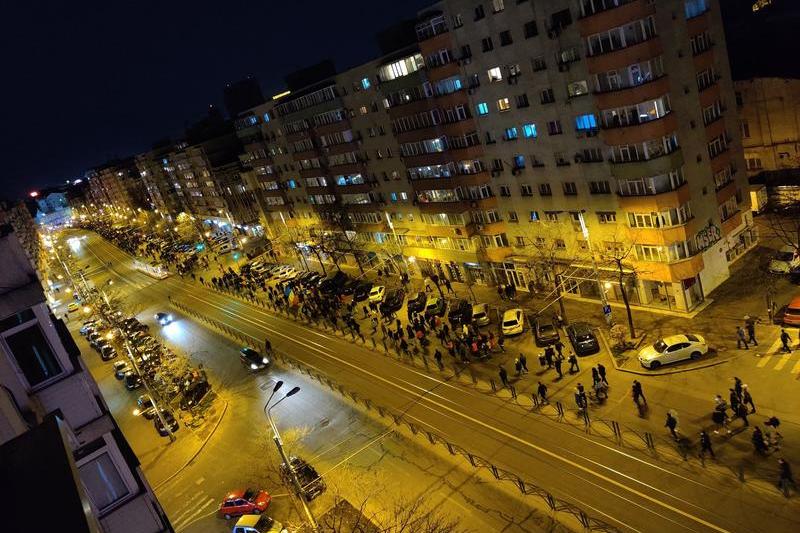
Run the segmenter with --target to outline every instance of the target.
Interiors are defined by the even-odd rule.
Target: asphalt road
[[[273,411],[289,452],[309,460],[325,478],[329,489],[311,505],[318,515],[331,506],[336,497],[343,497],[358,505],[365,501],[368,512],[391,508],[399,502],[424,497],[428,504],[461,521],[470,531],[534,532],[560,530],[547,514],[530,505],[511,485],[488,483],[489,477],[433,452],[422,443],[412,441],[363,413],[312,379],[275,366],[265,373],[251,374],[240,364],[237,353],[240,345],[170,310],[166,295],[174,292],[171,280],[160,282],[131,269],[128,256],[92,234],[75,253],[79,264],[86,265],[87,277],[99,286],[111,278],[115,283],[107,290],[125,302],[164,344],[186,353],[209,370],[210,380],[230,407],[219,427],[197,458],[176,476],[155,484],[157,494],[177,532],[230,531],[231,525],[214,515],[223,495],[232,488],[259,487],[269,490],[274,497],[268,514],[288,523],[299,520],[297,510],[278,475],[279,462],[262,409],[277,379],[285,382],[282,393],[299,384],[302,391]],[[77,339],[108,403],[150,479],[161,480],[172,474],[163,465],[169,447],[185,445],[193,436],[184,428],[178,431],[176,446],[157,436],[150,422],[132,416],[135,400],[142,390],[128,392],[113,376],[110,363],[103,363],[81,336]],[[157,325],[152,316],[159,311],[170,311],[177,320],[164,328]]]
[[[497,465],[535,482],[557,495],[578,504],[590,514],[627,531],[761,531],[767,523],[771,531],[796,531],[800,525],[796,517],[798,500],[785,500],[776,492],[754,484],[742,485],[717,477],[708,472],[678,464],[669,464],[652,457],[617,447],[588,436],[571,427],[528,414],[507,400],[490,397],[374,354],[337,337],[312,330],[224,296],[202,291],[194,284],[172,277],[156,284],[147,276],[130,271],[130,258],[111,245],[92,236],[87,243],[95,255],[111,261],[110,273],[138,290],[148,302],[163,302],[168,295],[204,314],[259,339],[268,336],[276,348],[376,403],[402,413],[409,418]]]

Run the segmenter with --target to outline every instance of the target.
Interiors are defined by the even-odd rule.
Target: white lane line
[[[201,518],[201,516],[207,507],[216,501],[213,499],[209,498],[203,505],[195,509],[195,512],[183,518],[173,522],[174,529],[177,531],[184,529],[194,521],[199,518]]]
[[[788,362],[791,358],[791,354],[784,354],[782,355],[781,355],[779,360],[777,364],[773,367],[773,370],[778,371],[780,371]]]
[[[179,509],[182,511],[173,518],[171,518],[173,525],[177,522],[179,522],[186,516],[190,513],[194,512],[197,508],[195,505],[195,500],[199,498],[201,500],[207,499],[213,501],[208,495],[202,492],[197,492],[196,494],[184,503],[184,505]]]

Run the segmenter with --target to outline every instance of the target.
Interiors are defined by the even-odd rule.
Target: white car
[[[800,269],[800,255],[798,255],[795,246],[783,246],[770,261],[768,267],[769,272],[777,274],[788,274],[796,270]]]
[[[226,242],[220,245],[216,248],[216,252],[219,254],[223,254],[231,252],[232,248],[230,244]]]
[[[370,291],[368,297],[368,301],[371,302],[379,303],[383,301],[385,294],[385,286],[379,286],[373,286]]]
[[[680,334],[658,339],[655,343],[640,350],[638,357],[641,365],[646,368],[655,369],[664,364],[668,364],[688,359],[697,359],[708,352],[708,346],[704,338],[695,334]]]
[[[502,326],[502,333],[505,335],[514,335],[521,334],[524,329],[524,314],[521,308],[516,308],[505,311],[503,315]]]
[[[484,326],[490,323],[488,304],[483,303],[479,303],[472,306],[472,320],[476,325],[480,326]]]

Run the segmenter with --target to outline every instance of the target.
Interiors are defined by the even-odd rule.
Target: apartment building
[[[740,130],[748,175],[753,176],[765,171],[769,172],[800,168],[800,80],[780,78],[752,78],[754,79],[735,81],[736,101],[740,119]]]
[[[64,323],[53,315],[48,306],[40,283],[11,227],[0,226],[0,368],[0,473],[8,502],[3,524],[8,531],[52,529],[50,525],[55,516],[62,530],[112,533],[173,531],[170,524],[142,473],[137,459],[110,413],[95,382],[86,368],[79,351]],[[43,488],[49,495],[46,505],[48,516],[37,516],[30,504],[31,495],[42,493]]]

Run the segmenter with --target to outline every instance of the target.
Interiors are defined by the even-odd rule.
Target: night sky
[[[413,16],[417,10],[433,3],[428,0],[269,1],[114,0],[96,4],[85,2],[18,0],[4,3],[0,16],[0,58],[2,65],[0,132],[0,195],[11,199],[38,187],[81,176],[86,169],[117,156],[125,156],[147,150],[153,141],[168,136],[178,137],[187,122],[202,117],[209,103],[221,106],[224,84],[254,74],[267,97],[281,90],[283,75],[331,56],[340,70],[379,55],[373,34],[395,22]],[[777,17],[751,17],[748,0],[721,0],[735,16],[728,45],[743,58],[734,68],[736,75],[743,78],[768,68],[786,75],[798,69],[796,34],[798,18],[795,0],[775,0]]]

